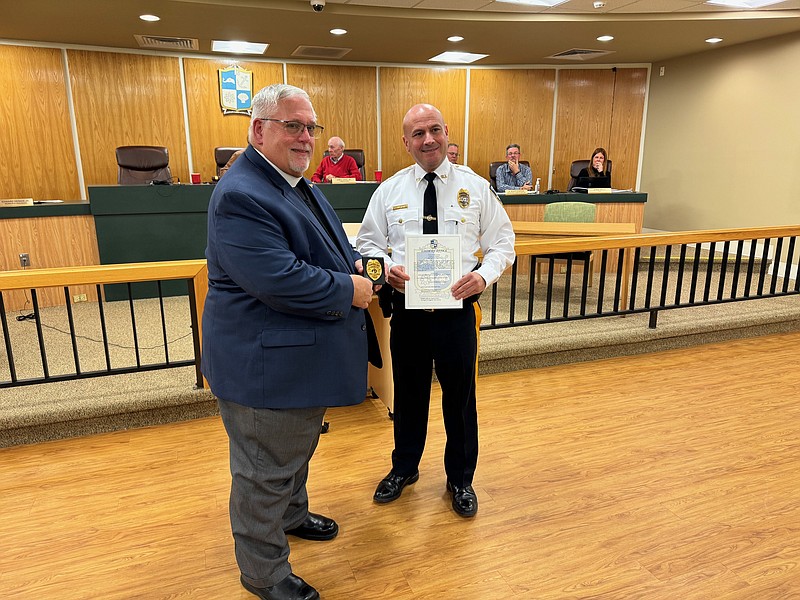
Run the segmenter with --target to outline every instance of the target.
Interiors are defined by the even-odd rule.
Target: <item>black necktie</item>
[[[319,205],[308,186],[302,178],[295,188],[305,203],[328,234],[331,240],[335,242],[336,238],[328,222],[325,218]]]
[[[438,233],[437,210],[437,203],[436,190],[434,185],[434,181],[436,177],[436,173],[427,173],[423,178],[428,181],[424,194],[423,234],[434,234]]]

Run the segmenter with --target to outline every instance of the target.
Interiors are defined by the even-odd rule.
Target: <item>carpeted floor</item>
[[[209,390],[195,389],[195,367],[181,367],[162,370],[7,388],[0,391],[0,447],[154,424],[215,414],[216,402]],[[50,307],[41,310],[42,333],[45,343],[47,363],[51,376],[76,371],[66,312],[63,307]],[[97,303],[83,303],[72,306],[80,368],[82,372],[106,369],[106,362]],[[127,302],[111,302],[104,305],[111,368],[121,368],[137,365],[130,308]],[[145,365],[165,361],[164,335],[158,300],[135,300],[136,335],[139,347],[139,363]],[[35,323],[30,320],[19,321],[15,318],[27,311],[7,315],[18,379],[42,376],[41,358]],[[173,361],[192,359],[193,349],[187,297],[173,297],[164,299],[164,319],[169,359]],[[11,377],[4,347],[0,351],[0,379],[8,381]]]
[[[800,327],[800,295],[659,310],[656,329],[649,329],[649,313],[601,317],[486,331],[482,334],[479,370],[483,374],[648,352],[692,345],[794,330]],[[721,290],[722,298],[757,294],[758,282],[754,275],[748,282],[745,265],[736,282],[730,272],[721,280],[718,264],[709,271],[706,263],[701,264],[693,284],[691,271],[687,268],[678,294],[674,270],[668,275],[666,285],[662,284],[663,264],[661,259],[651,276],[647,262],[643,262],[637,274],[634,307],[658,306],[662,294],[667,304],[702,300],[706,289],[713,300]],[[614,273],[607,275],[601,303],[597,302],[600,288],[596,277],[594,286],[587,288],[585,302],[586,314],[597,313],[600,304],[607,313],[614,305]],[[527,319],[529,279],[524,275],[518,278],[513,315],[515,323]],[[504,277],[498,285],[496,317],[497,324],[511,321],[509,278]],[[533,320],[544,319],[546,312],[547,274],[534,287]],[[552,293],[552,316],[562,315],[564,306],[564,275],[555,275]],[[578,290],[570,289],[567,313],[570,317],[580,314],[582,299]],[[492,307],[491,295],[486,291],[481,302],[485,323],[489,323]],[[765,293],[773,283],[778,291],[785,280],[766,274],[764,284]],[[578,271],[573,277],[573,285],[582,278]],[[755,262],[752,270],[757,273],[761,263]],[[648,301],[648,281],[652,290]]]

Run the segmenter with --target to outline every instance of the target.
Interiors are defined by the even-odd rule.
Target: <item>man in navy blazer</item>
[[[203,318],[202,370],[219,402],[220,412],[230,443],[231,492],[230,516],[242,586],[260,598],[272,600],[310,600],[320,597],[315,589],[291,571],[287,534],[311,540],[333,540],[339,527],[332,519],[309,512],[306,488],[308,464],[316,447],[326,407],[360,404],[367,390],[367,342],[365,312],[373,293],[371,282],[362,276],[360,255],[351,248],[337,215],[321,193],[302,177],[310,162],[316,136],[322,131],[308,95],[301,89],[281,84],[265,87],[254,97],[247,149],[215,187],[208,210],[208,291]]]

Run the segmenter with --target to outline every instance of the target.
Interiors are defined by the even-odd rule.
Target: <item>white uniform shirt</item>
[[[445,159],[435,171],[438,177],[433,181],[437,191],[438,233],[450,235],[457,234],[461,236],[461,252],[462,274],[470,273],[479,261],[474,254],[481,249],[483,255],[481,267],[477,270],[488,286],[494,283],[513,262],[515,237],[509,217],[496,195],[492,193],[488,182],[473,172]],[[357,236],[357,249],[364,256],[384,257],[386,271],[394,265],[405,265],[405,234],[423,234],[423,200],[427,182],[424,178],[425,172],[420,166],[415,164],[400,171],[382,183],[373,194]],[[390,247],[392,251],[391,259],[388,254]]]

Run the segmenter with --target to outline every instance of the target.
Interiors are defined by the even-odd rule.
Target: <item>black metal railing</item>
[[[53,306],[52,295],[48,306],[40,306],[38,287],[25,288],[18,283],[10,287],[6,273],[0,275],[0,322],[2,329],[4,356],[0,356],[0,388],[183,367],[195,366],[196,387],[204,387],[200,368],[200,340],[198,308],[204,299],[197,296],[206,288],[198,288],[195,276],[177,277],[170,273],[165,279],[146,278],[155,291],[152,299],[133,299],[132,281],[141,282],[143,278],[135,278],[118,286],[127,289],[127,299],[113,302],[104,301],[104,283],[95,283],[96,301],[75,303],[69,285],[63,285],[63,304]],[[187,282],[187,296],[164,296],[161,282],[183,279]],[[21,309],[7,313],[5,295],[11,290],[24,291],[25,303]],[[204,273],[204,261],[182,261],[169,264],[190,274],[201,264]],[[118,266],[113,282],[118,285],[124,277],[125,266]],[[58,269],[48,270],[48,283],[59,276]],[[158,265],[150,271],[158,272]]]
[[[518,243],[518,255],[514,266],[484,296],[484,313],[489,315],[481,329],[490,329],[619,315],[650,313],[649,327],[656,328],[659,311],[800,294],[800,280],[795,276],[799,267],[795,249],[800,227],[776,227],[742,230],[725,230],[616,237],[578,238],[568,240]],[[594,269],[589,268],[588,261],[571,254],[576,252],[594,252]],[[535,276],[539,265],[545,265],[547,272],[546,280],[537,281]],[[565,266],[560,268],[554,250],[563,253]]]

